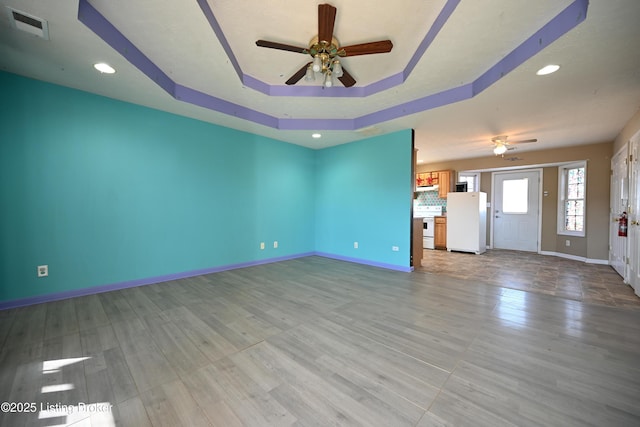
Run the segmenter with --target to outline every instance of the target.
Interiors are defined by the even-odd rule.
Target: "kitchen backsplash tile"
[[[438,197],[438,191],[426,191],[418,193],[417,203],[418,205],[435,206],[443,206],[443,211],[446,211],[447,200],[442,198]]]

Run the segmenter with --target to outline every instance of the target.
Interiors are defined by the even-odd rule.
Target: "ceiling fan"
[[[500,155],[504,155],[505,151],[516,149],[511,145],[517,144],[528,143],[532,143],[537,142],[537,139],[531,139],[515,141],[508,141],[508,137],[505,135],[501,135],[493,138],[491,140],[494,146],[493,151],[496,156]]]
[[[282,50],[305,54],[309,54],[314,60],[306,64],[286,81],[286,85],[294,85],[304,77],[308,81],[315,80],[315,74],[320,72],[324,77],[324,86],[329,87],[333,85],[332,76],[337,77],[345,87],[351,87],[357,82],[342,66],[339,58],[353,56],[391,52],[393,45],[390,40],[384,40],[353,45],[341,47],[338,41],[333,35],[335,21],[337,9],[329,4],[319,4],[318,9],[318,34],[310,42],[308,47],[301,47],[263,40],[256,41],[256,45],[260,47]]]

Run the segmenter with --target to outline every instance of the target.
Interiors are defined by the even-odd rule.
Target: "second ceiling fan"
[[[305,54],[308,54],[314,59],[306,64],[286,81],[286,85],[294,85],[304,77],[308,80],[314,80],[316,73],[321,73],[324,77],[324,84],[327,88],[332,85],[332,76],[337,77],[345,87],[351,87],[357,82],[341,64],[340,57],[374,54],[391,52],[393,45],[390,40],[384,40],[341,47],[333,34],[337,9],[329,4],[319,4],[318,9],[318,35],[311,40],[308,47],[301,47],[264,40],[256,40],[256,45],[260,47],[282,50]]]
[[[515,141],[508,141],[506,135],[501,135],[495,137],[491,139],[493,146],[494,146],[493,151],[495,155],[504,155],[505,152],[516,148],[511,145],[526,143],[532,143],[537,142],[537,139],[531,139]]]

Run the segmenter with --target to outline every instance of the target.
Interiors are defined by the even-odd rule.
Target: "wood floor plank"
[[[44,330],[46,319],[47,304],[38,304],[32,306],[22,307],[15,310],[12,326],[7,335],[5,342],[5,347],[9,347],[34,343],[42,341],[44,334]]]
[[[82,330],[90,329],[110,323],[98,295],[89,295],[76,298],[73,299],[77,316],[79,329]]]
[[[500,253],[497,259],[512,266],[507,271],[494,265],[466,264],[446,275],[423,272],[403,273],[314,256],[0,312],[0,401],[99,403],[114,406],[105,413],[0,413],[0,426],[81,425],[114,425],[312,426],[427,426],[640,425],[640,304],[607,280],[619,281],[600,267],[546,259],[528,264],[526,255]],[[562,298],[559,290],[587,292],[586,302]]]
[[[193,399],[184,385],[181,380],[175,380],[153,388],[145,392],[140,396],[149,417],[153,426],[182,427],[200,427],[211,426],[203,412]]]
[[[151,336],[168,361],[178,374],[186,374],[205,366],[209,363],[209,360],[197,347],[179,327],[171,322],[156,323],[154,322],[147,322]]]
[[[142,392],[150,389],[169,381],[176,379],[177,375],[170,364],[158,349],[152,349],[148,351],[125,354],[125,358],[131,374],[139,391]]]
[[[136,287],[134,288],[123,289],[121,292],[128,302],[134,311],[140,318],[150,314],[160,312],[161,310],[147,295],[142,289],[144,287]]]
[[[159,283],[152,286],[143,286],[138,288],[140,292],[162,311],[179,307],[183,305],[172,295],[171,291],[173,287],[173,282],[165,282],[163,283]]]
[[[110,402],[113,404],[118,404],[136,396],[138,392],[136,386],[121,349],[118,347],[105,350],[91,357],[99,357],[102,361],[102,368],[89,370],[85,360],[85,375],[87,383],[87,390],[89,398],[91,402]]]
[[[297,388],[287,383],[283,383],[269,392],[280,404],[284,406],[296,417],[301,420],[294,425],[298,426],[321,427],[332,425],[337,426],[361,426],[361,423],[349,416],[340,412],[335,408],[305,390]]]
[[[225,401],[243,423],[250,426],[268,425],[273,426],[290,426],[297,420],[294,416],[247,376],[230,360],[225,358],[213,363],[208,369],[212,370],[217,385],[225,394]]]
[[[139,391],[142,392],[176,379],[177,375],[173,368],[153,340],[149,331],[141,319],[137,318],[132,320],[114,323],[113,327],[131,374]]]
[[[444,391],[436,400],[429,411],[434,416],[441,420],[447,420],[448,425],[464,427],[493,427],[495,426],[514,427],[519,424],[514,424],[468,401],[467,397],[460,397]],[[428,425],[424,419],[419,425]],[[427,420],[432,419],[427,416]]]
[[[137,314],[131,306],[125,293],[121,291],[113,291],[99,294],[100,301],[105,312],[110,322],[116,322],[136,318]]]
[[[65,299],[47,304],[47,312],[44,335],[45,337],[50,338],[62,335],[66,335],[75,333],[79,331],[74,301],[71,299]]]
[[[217,331],[212,328],[199,317],[190,310],[185,307],[169,310],[165,312],[167,316],[191,341],[210,361],[215,361],[237,351],[237,348]]]
[[[314,325],[303,325],[282,335],[282,340],[269,340],[283,351],[288,351],[287,347],[292,348],[304,348],[307,354],[316,354],[314,361],[318,366],[326,367],[330,373],[329,377],[334,374],[344,377],[377,395],[391,395],[398,396],[420,408],[427,408],[436,396],[438,390],[449,376],[448,372],[410,357],[344,329],[337,328],[334,323],[321,319]],[[416,408],[408,407],[409,412]],[[404,401],[397,404],[402,405]]]
[[[52,404],[58,403],[76,405],[80,402],[88,402],[87,391],[80,337],[78,333],[52,338],[44,341],[43,356],[44,361],[41,368],[42,382],[41,392],[37,401]]]
[[[5,310],[0,310],[0,351],[5,345],[6,339],[12,326],[15,319],[15,309],[9,309]]]
[[[0,352],[0,402],[15,402],[11,399],[32,399],[36,397],[42,382],[43,342],[18,345],[3,348]],[[29,415],[22,416],[9,412],[4,412],[0,411],[0,425],[17,426],[25,423]],[[36,402],[33,400],[27,400],[30,402]]]
[[[360,424],[369,425],[374,425],[379,421],[373,413],[365,406],[349,395],[329,383],[318,369],[314,369],[307,363],[301,365],[295,353],[285,353],[282,348],[276,348],[265,342],[246,350],[259,352],[262,359],[276,369],[278,375],[298,393],[306,404],[316,408],[320,408],[327,414],[334,424],[356,425]]]
[[[151,427],[152,425],[148,417],[143,404],[139,397],[135,397],[117,405],[116,425],[143,427]]]

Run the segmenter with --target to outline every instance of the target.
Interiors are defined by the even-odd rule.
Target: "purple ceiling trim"
[[[468,99],[473,96],[473,89],[472,84],[467,84],[424,97],[382,110],[356,118],[355,123],[357,129],[420,112]]]
[[[403,72],[403,83],[409,76],[420,59],[424,54],[433,41],[456,8],[460,2],[460,0],[448,0],[421,43],[409,62]]]
[[[327,89],[321,86],[270,85],[254,77],[244,74],[213,13],[206,0],[196,0],[200,6],[233,65],[240,79],[245,86],[270,96],[307,97],[366,97],[402,84],[410,74],[415,66],[458,5],[461,0],[448,0],[432,26],[407,65],[401,73],[390,76],[366,86],[346,88],[342,86],[337,86]]]
[[[273,87],[266,83],[259,80],[251,76],[244,74],[241,80],[244,86],[263,93],[269,95],[269,90]]]
[[[222,46],[226,54],[233,66],[239,78],[242,80],[243,73],[239,64],[218,22],[209,6],[206,0],[196,0],[208,21],[215,34]]]
[[[279,124],[278,129],[283,130],[346,130],[348,131],[356,129],[353,119],[279,119]]]
[[[284,130],[354,130],[408,115],[468,99],[478,94],[495,82],[586,19],[588,0],[576,0],[558,15],[532,36],[471,83],[434,94],[352,119],[306,119],[278,118],[195,90],[175,83],[94,8],[85,0],[79,0],[78,19],[141,71],[176,99],[269,127]],[[367,96],[390,88],[404,82],[404,73],[399,73],[367,86],[355,88],[334,87],[326,89],[319,86],[272,86],[239,72],[244,85],[269,95],[284,96],[308,96],[341,97]],[[448,0],[437,21],[442,26],[460,0]],[[216,32],[228,55],[231,51],[212,13],[207,17],[211,25],[219,30],[222,37]],[[206,16],[211,11],[204,0],[197,0]],[[231,53],[229,57],[237,71],[241,69]],[[439,22],[441,15],[444,22]]]
[[[478,94],[527,60],[531,58],[556,40],[568,32],[583,21],[586,17],[588,5],[588,0],[576,0],[525,41],[517,47],[473,82],[474,88],[474,94]]]
[[[174,96],[175,84],[165,73],[148,58],[120,32],[86,0],[79,0],[78,19],[108,44],[117,51],[131,63],[172,96]]]
[[[402,72],[400,72],[373,83],[363,88],[365,92],[365,96],[369,96],[389,89],[404,83],[405,78]]]
[[[221,99],[193,89],[177,84],[175,88],[175,99],[199,106],[225,114],[236,117],[273,128],[277,128],[279,122],[277,118],[237,104],[227,101]]]

